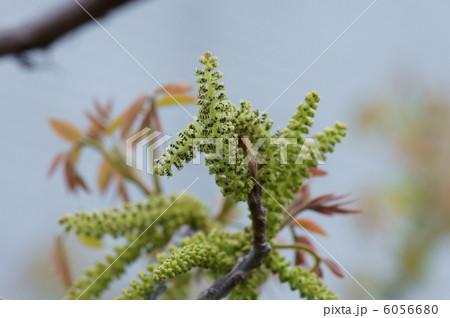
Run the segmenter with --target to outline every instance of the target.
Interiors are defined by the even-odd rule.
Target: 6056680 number
[[[396,315],[397,314],[401,315],[408,314],[432,314],[434,315],[438,313],[438,306],[436,305],[388,305],[384,306],[384,313],[387,314],[392,314]]]

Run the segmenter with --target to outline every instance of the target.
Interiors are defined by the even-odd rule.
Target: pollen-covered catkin
[[[193,229],[208,231],[211,224],[208,210],[201,201],[187,194],[179,196],[173,195],[167,197],[161,196],[153,196],[145,203],[127,204],[122,208],[106,209],[99,213],[95,212],[91,213],[80,212],[72,216],[65,216],[60,222],[66,225],[66,231],[74,230],[79,235],[93,235],[98,239],[109,233],[112,237],[124,236],[128,239],[126,244],[115,246],[115,255],[107,254],[103,262],[97,261],[93,267],[85,270],[86,277],[76,280],[68,290],[67,299],[87,299],[98,298],[103,291],[107,289],[112,280],[122,275],[126,267],[140,257],[143,251],[148,252],[166,245],[176,230],[185,224],[189,224]],[[149,226],[158,218],[158,226]],[[96,280],[95,284],[91,283]]]
[[[315,274],[299,266],[290,267],[290,263],[284,257],[280,255],[278,251],[271,251],[264,261],[265,265],[275,274],[278,274],[281,282],[287,282],[290,286],[292,290],[298,290],[301,297],[309,299],[328,300],[332,300],[338,298],[335,294],[322,284],[322,280],[318,278]]]

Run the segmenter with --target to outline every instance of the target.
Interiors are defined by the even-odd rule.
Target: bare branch
[[[269,243],[266,240],[266,234],[267,212],[262,204],[262,187],[257,181],[248,196],[248,205],[252,216],[253,236],[253,247],[250,253],[241,257],[231,271],[214,282],[211,287],[205,290],[199,295],[198,299],[208,300],[213,299],[220,299],[226,296],[240,283],[244,280],[250,271],[261,266],[264,259],[270,252],[271,248]]]
[[[36,20],[14,28],[0,31],[0,56],[13,55],[19,56],[30,50],[40,48],[45,48],[67,33],[92,20],[86,11],[95,18],[103,17],[112,10],[126,3],[132,2],[137,0],[81,0],[73,1],[53,10],[44,16]]]

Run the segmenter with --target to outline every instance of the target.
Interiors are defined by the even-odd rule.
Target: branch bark
[[[240,283],[245,279],[250,271],[261,266],[264,259],[270,252],[271,248],[269,243],[266,240],[266,234],[267,212],[262,203],[262,187],[257,181],[248,196],[248,205],[252,216],[253,238],[253,246],[251,251],[249,254],[242,256],[232,270],[224,276],[215,281],[209,288],[205,290],[199,295],[198,299],[203,300],[215,300],[220,299],[226,296]]]
[[[89,14],[96,18],[104,16],[111,11],[126,3],[132,2],[137,0],[71,0],[71,2],[55,9],[39,19],[11,29],[0,31],[0,56],[13,55],[21,56],[26,52],[33,49],[41,48],[45,48],[64,35],[69,32],[92,20]]]

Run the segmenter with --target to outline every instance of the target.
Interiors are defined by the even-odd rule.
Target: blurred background
[[[318,240],[361,285],[377,299],[446,299],[450,297],[448,266],[450,262],[450,159],[449,139],[450,99],[447,89],[450,83],[450,22],[448,18],[450,3],[442,1],[378,0],[331,48],[272,105],[268,111],[277,128],[284,126],[307,91],[316,90],[322,98],[313,131],[318,131],[337,120],[348,123],[348,135],[322,168],[330,172],[328,176],[314,181],[312,188],[316,195],[330,192],[347,193],[360,199],[355,205],[366,212],[357,216],[328,218],[313,216],[330,235]],[[0,187],[0,296],[9,299],[58,299],[63,297],[64,290],[59,277],[51,273],[49,260],[55,237],[62,232],[57,221],[64,213],[116,205],[122,203],[112,191],[102,196],[97,193],[69,195],[59,171],[49,180],[47,171],[54,154],[68,146],[51,131],[47,121],[49,117],[65,118],[80,127],[85,127],[84,111],[92,107],[93,99],[104,101],[112,99],[116,114],[126,108],[137,96],[154,90],[158,85],[96,23],[89,23],[58,42],[48,50],[29,54],[32,69],[25,67],[12,57],[0,57],[0,133],[2,180]],[[146,0],[121,8],[100,22],[161,84],[177,80],[194,83],[193,67],[198,67],[197,58],[207,50],[218,56],[229,98],[235,102],[244,97],[261,110],[266,109],[373,1],[357,0],[335,1],[266,1]],[[197,177],[201,177],[189,191],[209,202],[212,210],[221,195],[205,167],[189,165],[182,174],[163,180],[165,191],[183,191]],[[0,0],[0,29],[16,25],[42,15],[55,6],[69,0],[44,0],[26,1]],[[78,275],[110,246],[108,241],[103,250],[88,250],[71,235],[66,242],[73,276]],[[370,299],[369,295],[351,278],[340,279],[328,274],[324,281],[344,299]],[[162,108],[160,115],[166,134],[174,135],[192,120],[180,107]],[[80,165],[88,183],[94,183],[99,160],[95,153],[85,152]],[[297,299],[297,293],[292,293],[287,286],[269,283],[260,298]],[[104,298],[113,298],[145,264],[144,260],[130,268],[130,273],[114,285]],[[137,190],[131,193],[133,199],[143,198]],[[185,106],[192,114],[196,113],[195,106]]]

